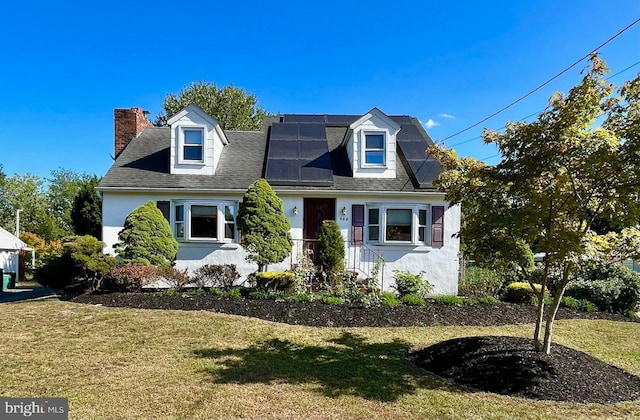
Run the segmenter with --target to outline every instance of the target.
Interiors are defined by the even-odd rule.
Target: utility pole
[[[15,232],[15,236],[19,238],[19,237],[20,229],[19,231],[20,223],[20,216],[19,216],[22,209],[17,209],[16,212],[16,221]]]

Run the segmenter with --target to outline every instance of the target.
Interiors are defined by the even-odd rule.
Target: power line
[[[623,73],[640,64],[640,60],[621,70],[605,79],[607,81]],[[482,135],[453,144],[449,146],[450,148],[465,144],[478,139],[482,139]],[[531,117],[539,114],[544,111],[544,109],[535,112],[529,115],[519,119],[518,121],[524,121]],[[500,131],[506,128],[506,125],[500,128],[495,131]],[[444,142],[445,139],[440,142]]]
[[[509,104],[476,123],[445,138],[439,141],[443,143],[447,140],[465,132],[477,126],[499,114],[510,108],[536,92],[556,79],[570,70],[581,62],[588,58],[593,54],[639,22],[640,22],[640,17],[601,44],[584,56],[573,63],[562,71],[527,93]]]

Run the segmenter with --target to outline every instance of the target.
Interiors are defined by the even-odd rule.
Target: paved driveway
[[[52,289],[38,285],[36,286],[20,286],[0,292],[0,303],[12,302],[35,299],[52,298],[56,298],[58,297]]]

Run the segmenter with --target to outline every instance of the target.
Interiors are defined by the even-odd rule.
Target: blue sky
[[[437,141],[475,123],[552,77],[640,16],[640,4],[637,0],[595,1],[538,0],[534,1],[452,2],[437,1],[351,2],[329,0],[322,2],[196,2],[156,2],[13,2],[3,5],[3,20],[0,31],[4,41],[0,61],[0,162],[8,175],[32,173],[47,177],[52,169],[64,168],[103,176],[108,170],[113,152],[113,109],[138,106],[157,116],[166,93],[177,92],[192,81],[209,80],[221,86],[231,83],[256,95],[261,105],[271,113],[338,113],[361,114],[376,106],[388,114],[412,114],[428,125],[428,133]],[[579,82],[585,62],[516,106],[477,127],[446,142],[460,153],[497,163],[496,150],[478,138],[483,128],[499,129],[509,120],[519,120],[544,108],[553,91],[565,91]],[[640,23],[600,50],[613,75],[636,64],[610,80],[618,85],[640,72]]]

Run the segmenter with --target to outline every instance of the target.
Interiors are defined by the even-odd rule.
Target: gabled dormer
[[[228,142],[223,130],[215,119],[207,114],[198,106],[191,104],[168,120],[167,122],[171,129],[170,173],[175,174],[187,174],[214,175],[223,148]]]
[[[350,161],[354,178],[396,178],[396,138],[401,126],[377,108],[373,109],[351,124],[345,138],[344,142]]]

